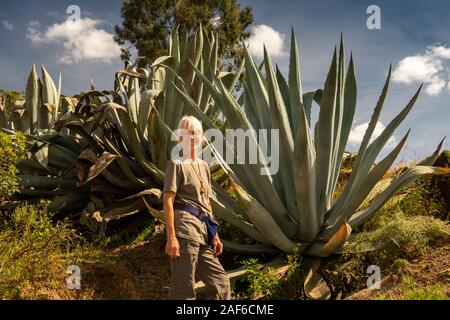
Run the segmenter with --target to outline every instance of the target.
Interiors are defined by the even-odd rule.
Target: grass
[[[249,271],[241,278],[234,281],[232,285],[233,298],[237,300],[247,300],[259,298],[270,299],[279,288],[280,284],[279,279],[273,269],[274,268],[269,268],[263,269],[261,264],[254,257],[246,260],[242,261],[242,266]]]
[[[374,261],[381,266],[389,266],[394,260],[399,258],[410,259],[414,258],[425,252],[433,242],[449,233],[449,226],[443,221],[432,217],[422,216],[404,216],[397,214],[394,219],[382,227],[370,233],[365,233],[358,235],[358,237],[367,239],[376,245],[378,249],[370,254]]]
[[[448,289],[448,285],[441,283],[430,284],[426,285],[422,285],[418,284],[414,278],[410,276],[404,276],[401,278],[401,282],[395,293],[381,293],[376,296],[375,299],[380,300],[443,300],[450,300]]]
[[[45,203],[38,205],[22,205],[9,214],[3,213],[2,224],[0,228],[0,275],[0,299],[92,299],[92,293],[86,289],[82,293],[68,289],[65,281],[67,277],[66,270],[69,265],[80,265],[85,259],[92,260],[100,256],[100,251],[92,245],[88,244],[65,222],[54,223],[47,215]]]

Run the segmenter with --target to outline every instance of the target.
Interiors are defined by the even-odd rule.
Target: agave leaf
[[[289,87],[277,64],[276,63],[275,71],[277,83],[278,83],[283,102],[286,108],[286,111],[290,126],[291,129],[293,129],[293,122],[292,124],[293,118],[291,113],[290,100],[289,91]],[[293,137],[295,137],[294,133],[292,132]]]
[[[332,222],[329,218],[326,223],[333,226],[326,228],[326,237],[334,233],[337,228],[344,220],[349,219],[352,214],[356,211],[378,182],[389,169],[398,155],[405,143],[410,131],[409,129],[408,131],[397,146],[381,161],[371,170],[364,180],[359,186],[359,189],[355,193],[353,197],[349,198],[343,207],[345,209],[341,211],[336,211],[332,214],[339,218],[336,222]]]
[[[142,137],[148,137],[148,125],[147,127],[151,107],[151,103],[153,103],[154,98],[158,96],[161,92],[161,90],[150,89],[143,92],[142,96],[140,100],[138,111],[138,129]]]
[[[316,147],[317,160],[316,165],[317,179],[316,181],[317,211],[320,216],[319,219],[322,223],[323,218],[323,214],[327,208],[328,204],[326,200],[329,184],[330,175],[332,168],[330,167],[332,163],[332,150],[334,138],[333,136],[334,132],[334,116],[336,104],[337,84],[337,63],[336,48],[335,48],[331,65],[327,77],[324,88],[323,96],[321,100],[317,134]]]
[[[293,137],[297,136],[297,132],[299,125],[299,118],[301,114],[300,108],[301,109],[303,105],[303,99],[301,79],[301,71],[300,66],[299,53],[296,39],[295,34],[293,28],[291,30],[291,47],[290,51],[289,74],[289,93],[290,103],[286,105],[288,111],[292,132]]]
[[[247,49],[245,48],[245,67],[247,83],[251,85],[254,96],[256,103],[257,110],[255,110],[255,114],[258,116],[261,128],[271,129],[269,99],[268,95],[263,79],[254,63],[252,58]]]
[[[295,186],[296,201],[298,209],[299,221],[301,221],[299,228],[299,236],[301,241],[310,242],[315,238],[319,231],[321,226],[320,216],[317,212],[316,193],[316,154],[305,112],[300,104],[300,111],[299,126],[295,142],[294,155],[294,169],[293,171]]]
[[[340,213],[348,219],[358,208],[369,194],[374,187],[377,183],[384,175],[389,169],[400,152],[406,141],[411,130],[408,131],[396,147],[381,161],[371,170],[360,186],[354,197],[345,205],[347,214]]]
[[[31,132],[38,128],[40,123],[39,110],[41,103],[40,85],[38,76],[36,70],[34,63],[31,71],[27,80],[26,93],[26,102],[27,108],[30,113],[30,122]]]
[[[129,115],[125,109],[121,106],[111,102],[106,104],[109,109],[109,116],[111,121],[116,124],[117,127],[121,133],[121,135],[128,148],[133,154],[136,158],[143,170],[152,175],[158,182],[163,183],[164,179],[164,174],[149,161],[145,157],[137,135],[135,127]]]
[[[84,184],[95,178],[98,175],[104,171],[111,163],[118,156],[105,151],[102,154],[95,162],[90,168],[86,179],[82,184]]]
[[[318,271],[321,261],[320,259],[316,259],[312,261],[311,265],[308,269],[308,272],[304,284],[304,289],[305,293],[309,299],[316,300],[328,300],[331,296],[331,292],[327,284],[323,278]]]
[[[126,178],[130,180],[132,182],[138,185],[143,185],[146,183],[141,179],[137,178],[135,174],[134,174],[126,160],[124,154],[121,152],[119,150],[112,142],[105,138],[102,140],[105,144],[105,145],[111,153],[118,155],[115,159],[117,163],[121,169]]]
[[[422,87],[421,85],[413,97],[405,108],[390,122],[379,136],[371,143],[367,149],[367,151],[364,155],[362,166],[361,167],[365,170],[361,172],[367,172],[370,168],[381,150],[391,137],[395,130],[405,118],[415,103],[418,97]]]
[[[215,197],[211,197],[211,204],[213,209],[213,213],[222,220],[229,223],[237,228],[246,234],[251,238],[263,244],[271,245],[271,243],[256,229],[254,225],[245,221],[241,218],[237,216],[230,210],[225,206]]]
[[[354,167],[352,168],[352,172],[347,183],[345,187],[334,204],[332,209],[328,214],[330,218],[329,219],[333,225],[336,223],[339,216],[333,213],[342,209],[342,207],[347,199],[352,195],[356,188],[357,181],[357,176],[364,158],[365,153],[379,118],[384,102],[388,90],[392,68],[390,66],[382,91],[372,115],[360,146]]]
[[[161,56],[156,59],[150,67],[153,68],[157,67],[164,64],[170,64],[170,61],[174,60],[174,57],[170,56]]]
[[[196,74],[200,79],[203,83],[207,90],[214,100],[218,105],[223,105],[224,103],[222,96],[219,90],[215,88],[213,84],[191,61],[188,63],[190,63],[194,70]]]
[[[337,230],[329,239],[325,238],[326,239],[319,238],[306,250],[306,254],[318,257],[326,257],[342,248],[349,238],[352,230],[351,226],[348,223],[344,222],[339,227]]]
[[[58,101],[57,90],[55,85],[50,75],[47,71],[43,65],[41,65],[42,79],[41,85],[42,89],[42,103],[45,107],[40,108],[41,125],[40,128],[45,129],[49,129],[50,124],[55,123],[53,122],[57,119],[53,117],[56,115]]]
[[[342,156],[340,160],[338,157],[340,145],[344,106],[344,91],[345,59],[345,53],[342,32],[341,37],[338,60],[337,72],[337,82],[336,103],[333,117],[334,119],[332,148],[331,151],[331,165],[330,174],[327,185],[327,193],[326,197],[327,209],[331,208],[331,202],[335,186],[334,184],[339,174],[340,170],[337,166],[342,160]]]
[[[296,244],[287,237],[274,220],[269,212],[262,206],[250,195],[243,189],[232,179],[230,179],[233,188],[235,189],[235,193],[240,203],[245,209],[248,216],[261,234],[282,251],[292,253],[296,249]]]
[[[175,94],[173,86],[171,85],[172,81],[176,83],[176,72],[178,68],[180,61],[180,54],[178,34],[178,27],[174,30],[173,30],[170,36],[171,41],[170,54],[174,59],[169,61],[172,62],[164,67],[168,70],[175,70],[172,72],[166,73],[165,81],[164,108],[164,112],[162,115],[163,120],[165,121],[170,128],[174,128],[177,120],[174,116],[176,113],[176,108],[182,109],[182,105],[175,105]]]
[[[280,169],[280,174],[285,196],[285,203],[290,215],[295,216],[297,209],[295,205],[295,196],[293,192],[288,192],[295,189],[293,178],[292,180],[294,143],[292,133],[286,111],[286,108],[283,102],[278,84],[276,80],[271,61],[266,49],[264,48],[266,74],[268,79],[268,85],[269,101],[271,116],[271,129],[279,130],[280,148],[286,154],[283,158],[284,162]]]
[[[166,73],[165,72],[165,68],[163,67],[158,67],[153,73],[153,77],[151,83],[151,89],[156,90],[160,90],[160,91],[164,90],[165,78]]]
[[[257,130],[261,129],[260,124],[258,117],[255,112],[256,108],[256,102],[252,99],[253,95],[251,92],[251,88],[248,84],[244,84],[244,90],[243,94],[244,100],[243,106],[244,112],[246,115],[249,121],[254,129]]]
[[[342,126],[340,134],[339,143],[339,148],[336,159],[337,159],[334,170],[334,180],[332,183],[332,188],[330,194],[330,198],[334,193],[342,164],[343,154],[347,145],[348,139],[353,121],[356,108],[357,92],[357,87],[356,76],[354,66],[353,57],[351,54],[347,73],[345,81],[344,90]]]
[[[62,196],[58,196],[53,199],[48,208],[48,212],[58,213],[65,210],[66,209],[71,206],[76,205],[80,203],[87,202],[89,198],[88,197],[88,193],[72,193]]]
[[[62,78],[62,74],[60,70],[58,78],[58,86],[56,98],[56,108],[54,116],[54,119],[57,119],[61,94]]]
[[[130,85],[128,89],[128,107],[133,120],[136,123],[138,123],[138,113],[141,97],[140,98],[140,93],[139,78],[131,78],[130,80],[129,78]],[[135,68],[133,68],[132,71],[137,73]]]
[[[430,174],[441,175],[450,174],[450,168],[445,168],[433,167],[418,165],[407,170],[401,175],[398,178],[394,179],[386,189],[374,198],[369,207],[356,213],[350,218],[349,223],[353,228],[356,228],[373,215],[377,211],[394,195],[401,190],[405,188],[411,184],[420,177],[425,174]]]
[[[111,220],[115,220],[131,215],[135,214],[145,209],[145,205],[141,198],[137,200],[133,199],[123,203],[117,202],[101,210],[101,216],[103,220],[107,223]]]
[[[245,61],[243,58],[234,74],[234,76],[231,82],[228,87],[227,87],[230,92],[232,92],[236,85],[239,80],[240,79],[245,66]]]
[[[141,74],[137,72],[136,68],[133,68],[125,70],[120,70],[115,73],[119,75],[125,75],[134,78],[144,78],[144,75]]]
[[[167,162],[166,151],[170,151],[171,148],[167,148],[171,145],[168,140],[169,135],[167,135],[163,127],[163,121],[160,119],[158,111],[152,107],[150,112],[150,116],[148,120],[149,134],[149,148],[152,160],[155,166],[161,170],[165,170]]]
[[[224,250],[241,254],[261,255],[264,254],[275,254],[279,253],[279,250],[273,247],[267,245],[255,244],[242,244],[226,240],[227,239],[221,239],[221,241],[224,247]]]
[[[52,79],[50,75],[46,69],[43,65],[41,65],[42,77],[43,84],[42,91],[42,99],[43,103],[48,103],[53,105],[57,105],[58,103],[57,99],[58,101],[57,90],[55,84]]]
[[[45,144],[35,152],[32,153],[33,156],[35,160],[45,168],[48,168],[48,160],[49,148],[48,144]]]
[[[149,213],[157,219],[164,223],[165,221],[164,217],[163,212],[154,208],[150,205],[150,201],[147,200],[146,197],[141,197],[142,201],[149,212]]]
[[[119,199],[118,201],[124,201],[132,199],[142,198],[146,198],[147,201],[154,205],[158,204],[162,204],[162,192],[160,189],[154,188],[149,188],[151,189],[146,189],[130,196],[128,196],[124,198]]]
[[[17,180],[20,186],[24,188],[42,188],[51,189],[55,191],[58,190],[71,190],[69,191],[82,190],[77,187],[77,182],[75,178],[60,178],[44,176],[30,175],[26,175],[20,174],[22,175],[17,175]]]

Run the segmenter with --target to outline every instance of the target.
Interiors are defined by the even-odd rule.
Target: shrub
[[[80,239],[72,229],[64,222],[53,223],[48,216],[45,207],[41,205],[22,205],[10,213],[1,221],[0,236],[0,299],[42,298],[39,292],[43,287],[56,285],[60,288],[65,288],[65,268],[72,263],[66,264],[67,254],[71,249],[75,249]]]
[[[13,194],[18,191],[18,185],[16,179],[17,170],[16,165],[18,161],[24,158],[25,154],[25,136],[18,132],[16,136],[12,136],[0,131],[0,178],[1,176],[0,185],[0,202],[8,199]]]
[[[242,261],[242,266],[248,271],[242,278],[238,279],[233,282],[233,295],[235,299],[239,300],[258,299],[256,298],[270,299],[279,286],[279,280],[273,269],[271,268],[262,269],[262,266],[257,259],[252,258]]]

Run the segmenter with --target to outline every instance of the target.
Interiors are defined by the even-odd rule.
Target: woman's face
[[[179,141],[183,148],[184,149],[192,151],[197,151],[202,145],[204,136],[202,131],[193,127],[185,126],[179,129],[183,129],[179,137]]]

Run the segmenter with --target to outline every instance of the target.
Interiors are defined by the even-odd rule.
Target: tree
[[[166,54],[168,47],[168,37],[172,29],[177,25],[181,34],[192,35],[200,24],[216,32],[219,39],[219,56],[226,59],[230,58],[236,60],[239,56],[242,49],[241,38],[246,39],[250,35],[246,30],[253,20],[252,10],[249,6],[241,10],[240,5],[234,0],[129,0],[124,2],[121,9],[122,27],[115,25],[116,35],[114,39],[118,44],[124,46],[127,42],[132,43],[130,47],[122,49],[121,59],[125,61],[131,58],[130,48],[134,46],[142,59],[138,65],[142,67],[152,62],[158,57]]]

